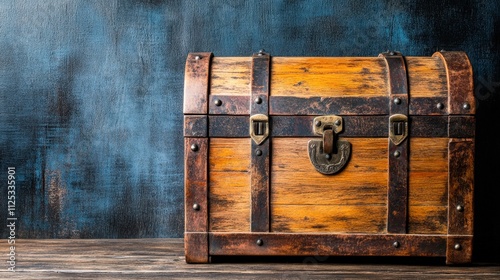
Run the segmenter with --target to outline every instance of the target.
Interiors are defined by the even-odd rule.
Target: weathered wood
[[[185,241],[185,258],[187,263],[208,263],[209,261],[208,246],[209,248],[208,241],[208,232],[185,232],[184,243]]]
[[[474,185],[474,139],[457,139],[451,138],[449,144],[449,170],[448,201],[449,205],[448,228],[448,234],[461,235],[473,235],[473,209],[474,205],[473,201]]]
[[[209,116],[209,137],[222,137],[227,138],[240,137],[249,138],[249,116]]]
[[[209,202],[209,231],[236,232],[246,232],[250,231],[250,175],[249,171],[250,165],[250,139],[230,139],[211,138],[209,152],[210,156],[209,161]]]
[[[190,263],[204,263],[208,262],[208,244],[207,240],[208,222],[208,180],[208,172],[207,168],[208,158],[208,138],[185,138],[184,156],[185,160],[185,217],[185,249],[186,261]]]
[[[320,256],[324,255],[361,256],[419,256],[436,257],[446,255],[446,237],[435,235],[382,234],[297,234],[275,233],[237,233],[233,234],[221,233],[209,233],[209,246],[211,255],[281,256],[304,256],[313,255]],[[260,246],[256,243],[257,239],[262,241]],[[394,246],[394,242],[398,242],[398,246]]]
[[[213,54],[211,53],[190,53],[187,58],[185,70],[184,91],[184,108],[183,110],[184,114],[207,114],[208,110],[209,78],[210,78],[210,64]]]
[[[392,233],[406,233],[407,229],[408,211],[408,161],[409,157],[408,153],[408,142],[409,122],[404,122],[403,132],[407,137],[400,143],[396,144],[392,139],[388,139],[388,169],[387,220],[387,232]],[[387,66],[388,78],[389,86],[388,90],[389,100],[389,115],[400,114],[408,117],[408,109],[409,103],[407,74],[405,61],[403,57],[400,53],[383,53],[378,56],[383,57]]]
[[[474,95],[473,76],[472,67],[468,58],[464,52],[437,52],[432,55],[443,60],[446,72],[448,84],[448,108],[449,114],[475,114],[476,109]]]
[[[248,115],[250,108],[250,99],[248,95],[242,96],[220,95],[210,95],[209,98],[210,102],[209,107],[209,113],[215,115],[219,114],[226,115],[226,114],[233,115]]]
[[[277,279],[281,278],[294,279],[305,279],[309,278],[320,279],[345,278],[354,279],[387,279],[388,275],[395,275],[399,278],[414,278],[417,274],[419,279],[453,278],[496,279],[500,278],[500,267],[496,264],[477,264],[470,266],[449,266],[435,265],[443,263],[443,259],[431,259],[399,258],[353,258],[323,257],[318,254],[290,259],[282,257],[263,262],[263,257],[240,259],[232,257],[223,264],[186,264],[184,260],[184,248],[182,239],[157,239],[41,239],[35,240],[21,239],[16,242],[16,252],[19,257],[15,273],[9,272],[5,269],[0,270],[0,278],[5,279],[105,279],[197,279],[209,277],[219,279]]]
[[[448,235],[446,249],[446,264],[464,264],[471,263],[472,259],[472,254],[473,244],[472,235]]]
[[[271,95],[278,96],[313,97],[319,96],[326,97],[348,97],[385,96],[388,86],[385,68],[386,66],[382,58],[354,58],[310,57],[273,57],[271,62],[273,66],[270,79]],[[447,85],[446,70],[442,61],[437,57],[405,57],[408,70],[408,80],[412,97],[447,97]],[[211,95],[248,95],[248,90],[250,83],[251,57],[214,57],[212,64],[211,89]]]
[[[410,94],[409,111],[409,115],[447,115],[448,111],[446,107],[448,99],[446,96],[442,97],[414,97]]]
[[[251,140],[250,167],[251,207],[251,232],[269,232],[269,193],[270,185],[269,181],[270,161],[270,154],[271,138],[269,137],[261,143],[257,143]],[[254,54],[252,58],[250,106],[250,115],[262,114],[268,117],[269,113],[269,86],[270,58],[269,54],[262,52]],[[269,126],[268,122],[263,125]]]
[[[251,67],[252,57],[216,57],[213,58],[211,66],[210,93],[212,95],[239,95],[248,96],[249,92],[251,77]]]
[[[185,138],[185,146],[184,150],[185,160],[185,228],[186,232],[206,232],[208,229],[208,203],[207,199],[208,181],[207,167],[208,157],[208,138]]]
[[[448,257],[449,263],[470,259],[471,246],[461,254],[449,252],[449,243],[455,238],[463,238],[465,233],[456,232],[458,237],[449,237],[451,225],[451,180],[448,173],[458,161],[448,156],[452,149],[448,142],[450,137],[465,138],[474,136],[474,117],[457,115],[452,109],[448,98],[450,71],[444,58],[438,56],[405,58],[398,53],[386,53],[377,58],[270,58],[266,53],[259,53],[250,58],[226,58],[214,59],[210,80],[211,90],[207,120],[210,140],[209,180],[209,250],[211,256],[232,255],[302,255],[319,246],[329,255],[416,256],[433,256]],[[342,116],[344,129],[337,135],[323,137],[323,141],[339,139],[350,142],[353,148],[346,168],[334,176],[323,175],[315,170],[306,153],[308,140],[321,137],[312,130],[314,116],[333,114]],[[249,138],[250,115],[263,114],[269,117],[270,137],[258,144]],[[409,134],[404,141],[396,143],[389,139],[389,117],[401,113],[409,118],[402,129]],[[455,79],[465,73],[455,65]],[[382,244],[396,237],[401,240],[392,240],[387,248]]]
[[[208,117],[205,115],[187,115],[185,116],[184,117],[184,137],[207,137],[208,135]]]
[[[474,116],[450,116],[448,122],[448,116],[409,116],[410,125],[409,134],[413,137],[442,137],[469,138],[475,135]],[[388,137],[388,118],[385,116],[343,116],[344,128],[339,137]],[[270,116],[271,130],[270,132],[272,137],[318,137],[314,133],[312,127],[314,116]],[[209,137],[249,137],[249,116],[209,116]]]
[[[271,208],[272,210],[272,219],[271,228],[272,232],[303,233],[382,233],[386,232],[386,215],[387,209],[386,205],[358,205],[354,204],[336,205],[325,205],[328,200],[326,197],[322,199],[321,204],[299,205],[285,205],[273,204]]]
[[[387,97],[317,97],[275,96],[271,96],[269,112],[273,115],[328,115],[332,114],[339,115],[382,115],[388,113],[387,101]]]
[[[449,133],[448,133],[450,138],[474,138],[475,134],[476,125],[475,124],[476,120],[474,116],[449,116]]]

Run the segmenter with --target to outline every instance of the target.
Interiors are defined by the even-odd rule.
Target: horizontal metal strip
[[[384,115],[389,113],[389,97],[314,97],[270,96],[270,114],[279,115],[324,115],[328,114],[351,115]],[[215,95],[209,95],[209,114],[216,115],[248,115],[250,107],[250,96]],[[447,115],[447,97],[422,97],[410,98],[409,111],[410,115]]]
[[[409,111],[409,115],[447,115],[448,113],[447,107],[448,97],[424,97],[412,98],[410,94]]]
[[[209,255],[271,256],[306,256],[310,255],[351,256],[411,256],[442,257],[446,256],[446,235],[422,235],[400,234],[310,234],[280,233],[209,233]]]
[[[456,116],[450,117],[450,128],[448,128],[449,116],[410,116],[410,137],[446,137],[465,138],[474,136],[474,117],[468,116]],[[344,126],[344,131],[338,136],[345,137],[388,137],[388,116],[343,116]],[[270,116],[271,137],[316,137],[312,128],[314,116]],[[209,137],[249,137],[249,116],[209,116]]]
[[[388,101],[388,97],[308,97],[310,98],[300,97],[272,96],[270,100],[270,115],[327,115],[331,114],[340,115],[383,115],[389,113]]]

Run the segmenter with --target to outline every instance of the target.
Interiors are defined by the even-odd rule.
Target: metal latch
[[[407,137],[408,135],[408,118],[406,115],[400,114],[395,114],[390,116],[389,121],[389,137],[394,144],[397,145],[401,144]]]
[[[255,114],[250,117],[250,126],[249,130],[250,136],[257,145],[261,144],[266,140],[269,135],[269,125],[268,116],[267,116],[263,114]]]
[[[341,170],[349,160],[351,149],[351,144],[347,141],[338,139],[337,134],[341,133],[343,129],[343,121],[342,117],[334,115],[330,115],[326,116],[321,116],[314,118],[313,125],[313,130],[316,135],[321,135],[323,140],[310,140],[308,143],[308,153],[311,162],[317,171],[323,174],[335,174]]]

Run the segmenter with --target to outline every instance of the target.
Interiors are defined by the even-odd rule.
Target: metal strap
[[[396,144],[389,139],[388,142],[388,168],[389,172],[388,183],[388,208],[387,233],[407,233],[408,199],[408,163],[409,157],[408,152],[409,140],[407,136],[401,143]],[[384,58],[388,69],[389,89],[389,112],[390,116],[397,114],[408,116],[409,101],[408,96],[408,84],[405,60],[399,52],[381,53],[379,56]]]
[[[251,164],[250,168],[251,184],[251,232],[269,232],[270,227],[269,218],[269,182],[270,170],[269,166],[270,144],[270,138],[267,139],[258,145],[252,140],[251,149]],[[253,55],[252,59],[251,84],[250,115],[262,114],[267,116],[269,109],[268,103],[269,97],[269,84],[270,62],[270,56],[262,50],[258,53]]]

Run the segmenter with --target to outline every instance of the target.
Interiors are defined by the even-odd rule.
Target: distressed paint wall
[[[18,235],[22,238],[112,238],[181,237],[183,229],[182,100],[184,60],[189,51],[211,51],[220,56],[246,56],[261,48],[280,56],[373,56],[388,49],[401,51],[407,55],[430,55],[439,49],[464,50],[469,54],[474,67],[478,103],[477,130],[476,252],[481,256],[497,256],[493,250],[500,250],[499,223],[500,210],[496,206],[496,198],[500,196],[498,164],[500,153],[496,132],[500,127],[493,114],[499,109],[500,31],[500,4],[496,1],[366,1],[197,1],[191,0],[153,1],[103,1],[65,0],[16,1],[2,0],[0,4],[0,103],[0,136],[1,178],[5,183],[7,166],[15,166],[17,173],[17,204],[19,223]],[[6,216],[6,199],[0,200],[0,219],[4,221]],[[1,228],[1,238],[7,236],[7,229]],[[6,194],[6,184],[1,184],[0,191]]]

